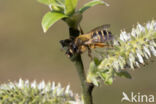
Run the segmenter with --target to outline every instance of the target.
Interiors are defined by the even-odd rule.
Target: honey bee
[[[107,29],[111,26],[108,24],[104,25],[103,25],[96,28],[87,33],[83,34],[80,35],[75,38],[73,38],[62,40],[60,42],[62,45],[62,47],[67,47],[66,53],[69,58],[76,54],[80,54],[86,52],[84,51],[88,50],[88,54],[91,58],[91,49],[93,49],[97,47],[108,47],[112,46],[112,42],[113,38],[112,33]]]

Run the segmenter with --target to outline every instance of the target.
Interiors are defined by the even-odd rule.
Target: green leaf
[[[82,14],[79,12],[74,13],[72,16],[68,16],[70,17],[63,20],[68,24],[68,26],[73,28],[77,28],[80,23],[82,19]]]
[[[65,0],[65,14],[69,15],[73,13],[74,13],[75,9],[77,5],[78,0]]]
[[[55,23],[59,20],[63,18],[67,17],[67,16],[61,13],[55,12],[49,12],[45,14],[42,20],[42,27],[44,32],[48,32],[46,31]]]
[[[63,9],[64,11],[65,3],[64,5],[64,0],[50,0],[52,1],[51,5],[56,7],[59,8]]]
[[[93,73],[88,73],[87,76],[87,81],[88,83],[92,83],[96,86],[100,85],[99,84],[99,80],[97,79],[97,75]]]
[[[97,66],[95,62],[96,61],[91,61],[89,66],[89,70],[95,74],[96,74],[97,70]]]
[[[59,4],[64,4],[65,0],[53,0]]]
[[[98,66],[101,62],[101,60],[99,60],[99,59],[95,57],[94,59],[94,63]]]
[[[122,70],[116,74],[119,75],[117,76],[124,77],[130,79],[132,78],[130,74],[131,73],[126,72],[128,71]]]
[[[64,4],[62,0],[37,0],[41,3],[49,6],[52,10],[60,12],[64,12]]]
[[[109,77],[106,81],[105,79],[105,84],[110,85],[112,85],[113,81],[113,80],[112,76],[110,79]]]
[[[89,73],[87,75],[87,82],[92,83],[96,86],[97,86],[99,85],[98,81],[99,82],[97,78],[97,73],[96,75],[97,69],[97,67],[94,61],[91,61],[89,67]]]
[[[102,72],[104,73],[98,73],[102,80],[104,80],[104,83],[108,85],[111,85],[113,82],[113,78],[112,73],[106,72]]]
[[[85,11],[91,7],[98,5],[104,5],[108,6],[110,5],[105,2],[101,0],[93,0],[91,1],[86,4],[81,8],[80,7],[79,12],[83,13]]]
[[[98,73],[102,80],[104,80],[108,77],[108,73]]]

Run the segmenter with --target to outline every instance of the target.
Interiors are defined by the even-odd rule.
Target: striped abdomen
[[[112,35],[113,34],[109,31],[105,30],[103,30],[99,31],[93,32],[92,37],[92,42],[95,43],[104,43],[111,42],[113,38]]]

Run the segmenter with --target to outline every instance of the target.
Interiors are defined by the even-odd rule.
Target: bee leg
[[[113,48],[113,46],[109,44],[101,43],[95,43],[95,45],[94,43],[95,47],[101,47],[101,48],[105,47],[109,48]]]
[[[93,58],[91,54],[91,48],[90,50],[89,46],[87,46],[88,50],[88,55],[91,59],[92,61],[93,59]]]

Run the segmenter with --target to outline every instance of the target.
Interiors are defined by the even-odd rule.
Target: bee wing
[[[109,28],[110,28],[110,24],[105,24],[101,26],[99,26],[91,30],[90,32],[100,31],[101,30],[105,30]]]
[[[106,25],[99,26],[93,29],[89,32],[81,35],[81,37],[85,37],[89,40],[83,43],[87,45],[91,44],[95,44],[94,43],[92,40],[91,38],[90,40],[91,36],[90,38],[91,34],[92,34],[97,31],[106,30],[109,28],[110,28],[110,24],[104,24]],[[95,43],[97,43],[96,41]]]

